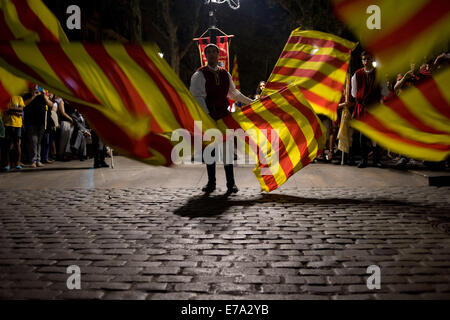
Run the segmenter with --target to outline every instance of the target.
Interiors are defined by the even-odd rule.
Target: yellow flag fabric
[[[350,121],[352,126],[384,147],[402,155],[416,159],[432,161],[441,161],[447,159],[450,155],[450,70],[448,66],[445,70],[421,82],[416,87],[411,87],[396,98],[384,103],[368,109],[366,115],[360,119]]]
[[[337,107],[342,95],[343,88],[348,68],[352,50],[356,47],[355,43],[346,40],[334,35],[316,31],[302,30],[299,27],[292,32],[274,69],[261,95],[267,95],[283,88],[289,85],[298,85],[306,99],[311,105],[316,113],[323,114],[327,116],[333,120],[337,120]]]
[[[378,76],[383,78],[387,75],[394,76],[398,73],[409,70],[409,63],[419,64],[430,58],[441,50],[446,50],[450,33],[450,1],[444,0],[333,0],[335,11],[342,21],[346,23],[353,32],[357,35],[365,49],[373,53],[378,63]]]
[[[218,121],[219,128],[226,129],[242,129],[241,139],[250,145],[250,154],[254,156],[256,165],[254,172],[261,185],[262,190],[269,192],[275,190],[287,181],[291,176],[310,163],[322,152],[326,142],[326,131],[313,109],[302,94],[300,88],[294,85],[264,97]]]
[[[338,145],[338,149],[346,153],[349,153],[349,149],[352,143],[352,137],[350,133],[351,129],[349,126],[350,125],[351,115],[347,107],[345,107],[342,112],[340,126],[337,138],[339,140]]]
[[[36,43],[11,41],[0,45],[0,65],[10,71],[44,87],[78,105],[91,123],[103,138],[125,153],[149,163],[171,165],[170,151],[172,146],[168,138],[173,130],[183,127],[194,134],[194,121],[202,121],[202,129],[207,130],[216,126],[214,121],[205,113],[163,58],[158,55],[159,50],[155,44],[147,44],[142,46],[115,43],[101,44],[66,43]],[[155,140],[159,136],[153,151],[147,149],[147,144]]]

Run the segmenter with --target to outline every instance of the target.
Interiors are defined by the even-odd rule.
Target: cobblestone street
[[[258,188],[243,186],[237,195],[224,196],[225,188],[205,197],[197,186],[155,187],[130,186],[115,188],[4,188],[0,194],[0,299],[68,299],[72,298],[103,299],[342,299],[450,299],[450,189],[407,184],[403,186],[335,186],[325,187],[292,185],[269,194],[260,193]],[[81,290],[69,290],[65,284],[69,276],[65,270],[72,264],[81,268]],[[366,284],[370,264],[381,268],[381,289],[369,290]],[[389,176],[389,170],[367,169]],[[34,174],[20,173],[22,179],[32,179]],[[314,165],[307,168],[314,172]],[[334,171],[341,167],[331,166]]]

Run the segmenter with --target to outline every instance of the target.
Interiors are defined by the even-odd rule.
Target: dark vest
[[[358,118],[365,114],[366,110],[366,107],[370,107],[368,106],[379,103],[381,96],[381,88],[376,83],[376,69],[369,73],[366,73],[363,67],[355,72],[356,74],[357,89],[356,98],[356,104],[355,108],[353,112],[353,117]]]
[[[228,72],[223,68],[219,67],[218,71],[213,71],[206,66],[199,69],[203,74],[206,81],[205,85],[206,93],[206,104],[209,111],[211,117],[215,120],[221,119],[230,113],[227,109],[229,105],[228,101],[227,96],[229,89],[229,79]]]

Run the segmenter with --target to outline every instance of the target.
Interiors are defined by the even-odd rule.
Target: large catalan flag
[[[447,159],[450,155],[450,67],[409,89],[396,98],[377,106],[369,108],[367,114],[361,119],[351,121],[351,125],[386,148],[397,153],[416,159],[432,161],[441,161]]]
[[[159,50],[156,45],[149,44],[141,46],[129,44],[110,43],[105,44],[67,43],[36,43],[20,41],[13,41],[0,43],[0,66],[17,75],[36,83],[67,99],[79,107],[102,138],[125,153],[148,163],[170,165],[171,161],[170,153],[172,146],[169,139],[172,132],[182,127],[194,134],[194,121],[202,121],[202,129],[207,130],[215,127],[215,123],[201,108],[178,77],[165,61],[158,54]]]
[[[408,70],[411,62],[419,64],[423,62],[424,58],[437,53],[441,50],[446,50],[450,36],[450,1],[444,0],[333,0],[336,13],[351,29],[358,37],[365,48],[373,53],[379,63],[379,76],[383,77],[387,74],[393,75]],[[377,17],[377,12],[379,13],[380,29],[374,29],[372,25]]]
[[[291,176],[310,163],[321,153],[325,145],[326,135],[325,129],[310,105],[297,86],[293,85],[257,100],[251,104],[240,109],[219,121],[219,128],[242,129],[248,135],[241,135],[241,139],[246,139],[247,144],[251,146],[251,154],[255,156],[256,165],[254,172],[261,185],[262,190],[270,192],[285,183]]]
[[[311,105],[316,113],[324,114],[335,121],[337,118],[337,107],[342,95],[343,88],[348,68],[352,50],[356,47],[355,43],[346,40],[334,35],[316,31],[306,31],[299,28],[292,32],[284,49],[267,83],[262,95],[267,95],[290,85],[294,84],[298,85],[306,99]]]
[[[43,3],[39,0],[0,0],[0,40],[5,41],[16,40],[48,42],[69,42],[59,22]],[[0,68],[0,109],[5,109],[11,97],[15,95],[23,94],[30,86],[29,82],[8,72],[4,68]]]

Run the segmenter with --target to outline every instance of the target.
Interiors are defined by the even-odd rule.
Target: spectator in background
[[[5,145],[6,143],[5,152],[6,165],[4,168],[5,171],[9,171],[13,162],[13,151],[15,150],[17,155],[15,159],[15,167],[19,170],[23,168],[21,161],[21,141],[22,129],[23,119],[22,121],[23,113],[23,109],[25,106],[23,99],[19,96],[12,96],[8,105],[8,110],[4,113],[3,117],[3,121],[5,128]]]
[[[55,100],[58,105],[58,115],[60,123],[60,136],[59,141],[58,156],[61,161],[68,161],[69,159],[67,153],[70,152],[70,140],[74,128],[73,124],[73,120],[70,115],[75,111],[67,104],[65,104],[63,99],[57,96]]]
[[[27,132],[29,155],[30,155],[33,168],[40,167],[44,167],[41,161],[41,147],[42,139],[46,126],[46,117],[47,105],[52,106],[52,102],[47,98],[45,90],[37,85],[34,85],[31,92],[24,95],[23,99],[25,104],[27,107],[24,112],[25,116],[25,124]]]
[[[106,152],[107,154],[106,147],[103,143],[98,136],[95,131],[91,131],[92,137],[93,148],[94,156],[94,167],[95,169],[100,168],[107,168],[110,166],[105,162]]]
[[[265,81],[260,81],[256,90],[256,93],[254,97],[255,100],[261,98],[261,94],[264,89],[265,89],[266,83]]]
[[[73,132],[70,141],[70,147],[73,155],[79,156],[80,161],[85,161],[87,152],[86,147],[86,137],[91,136],[90,131],[86,128],[86,124],[85,120],[82,116],[76,108],[70,117],[73,119],[74,127]]]
[[[49,105],[47,110],[46,117],[47,124],[42,141],[42,162],[45,164],[49,164],[55,162],[50,159],[50,155],[53,155],[53,160],[55,155],[54,150],[54,142],[56,129],[59,125],[58,120],[54,118],[55,112],[57,109],[57,104],[54,100],[54,94],[49,92],[48,97],[52,104],[53,105]]]

